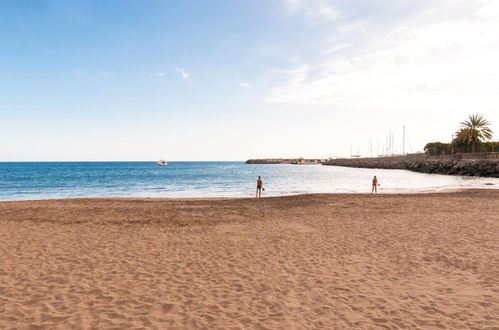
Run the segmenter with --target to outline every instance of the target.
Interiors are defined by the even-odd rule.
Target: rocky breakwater
[[[404,161],[405,168],[409,170],[425,173],[429,173],[453,175],[475,176],[488,177],[494,177],[499,178],[499,160],[486,160],[488,159],[472,160],[467,159],[465,160],[428,159],[424,161]]]
[[[282,158],[268,158],[266,159],[250,159],[246,161],[246,164],[296,164],[300,165],[321,164],[326,160],[324,159],[314,159],[296,158],[292,159]]]
[[[293,159],[275,158],[269,158],[267,159],[250,159],[245,162],[247,164],[290,164],[297,161],[297,159]]]
[[[458,156],[433,158],[423,155],[416,157],[407,156],[395,157],[363,158],[337,159],[332,159],[325,163],[325,165],[330,165],[351,167],[366,168],[397,169],[402,169],[425,173],[472,176],[491,177],[495,177],[499,178],[499,159],[475,159],[463,158]]]

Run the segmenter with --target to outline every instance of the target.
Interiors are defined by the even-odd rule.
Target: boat
[[[166,160],[162,159],[158,161],[157,164],[159,166],[167,166],[168,164]]]

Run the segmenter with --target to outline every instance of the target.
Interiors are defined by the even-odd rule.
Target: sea
[[[229,162],[169,162],[168,166],[157,166],[155,162],[0,162],[0,197],[1,201],[94,197],[139,197],[172,198],[241,197],[254,197],[257,177],[261,176],[264,182],[263,196],[280,196],[309,193],[370,193],[372,176],[377,175],[380,184],[379,193],[433,192],[437,191],[472,188],[499,188],[499,179],[425,174],[401,170],[365,169],[317,165],[270,164],[246,164],[242,162],[233,161]]]

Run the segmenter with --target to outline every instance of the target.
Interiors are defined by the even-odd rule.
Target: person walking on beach
[[[259,176],[257,180],[256,197],[261,197],[261,193],[263,188],[263,181],[260,176]]]
[[[371,193],[377,193],[377,186],[379,185],[378,180],[376,176],[375,175],[372,181],[372,189]]]

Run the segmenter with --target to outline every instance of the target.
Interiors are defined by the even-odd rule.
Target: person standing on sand
[[[260,176],[259,176],[257,180],[256,197],[261,197],[261,193],[263,188],[263,182]]]
[[[377,192],[377,186],[379,185],[378,180],[376,176],[375,175],[372,181],[372,189],[371,193],[375,192],[376,194]]]

